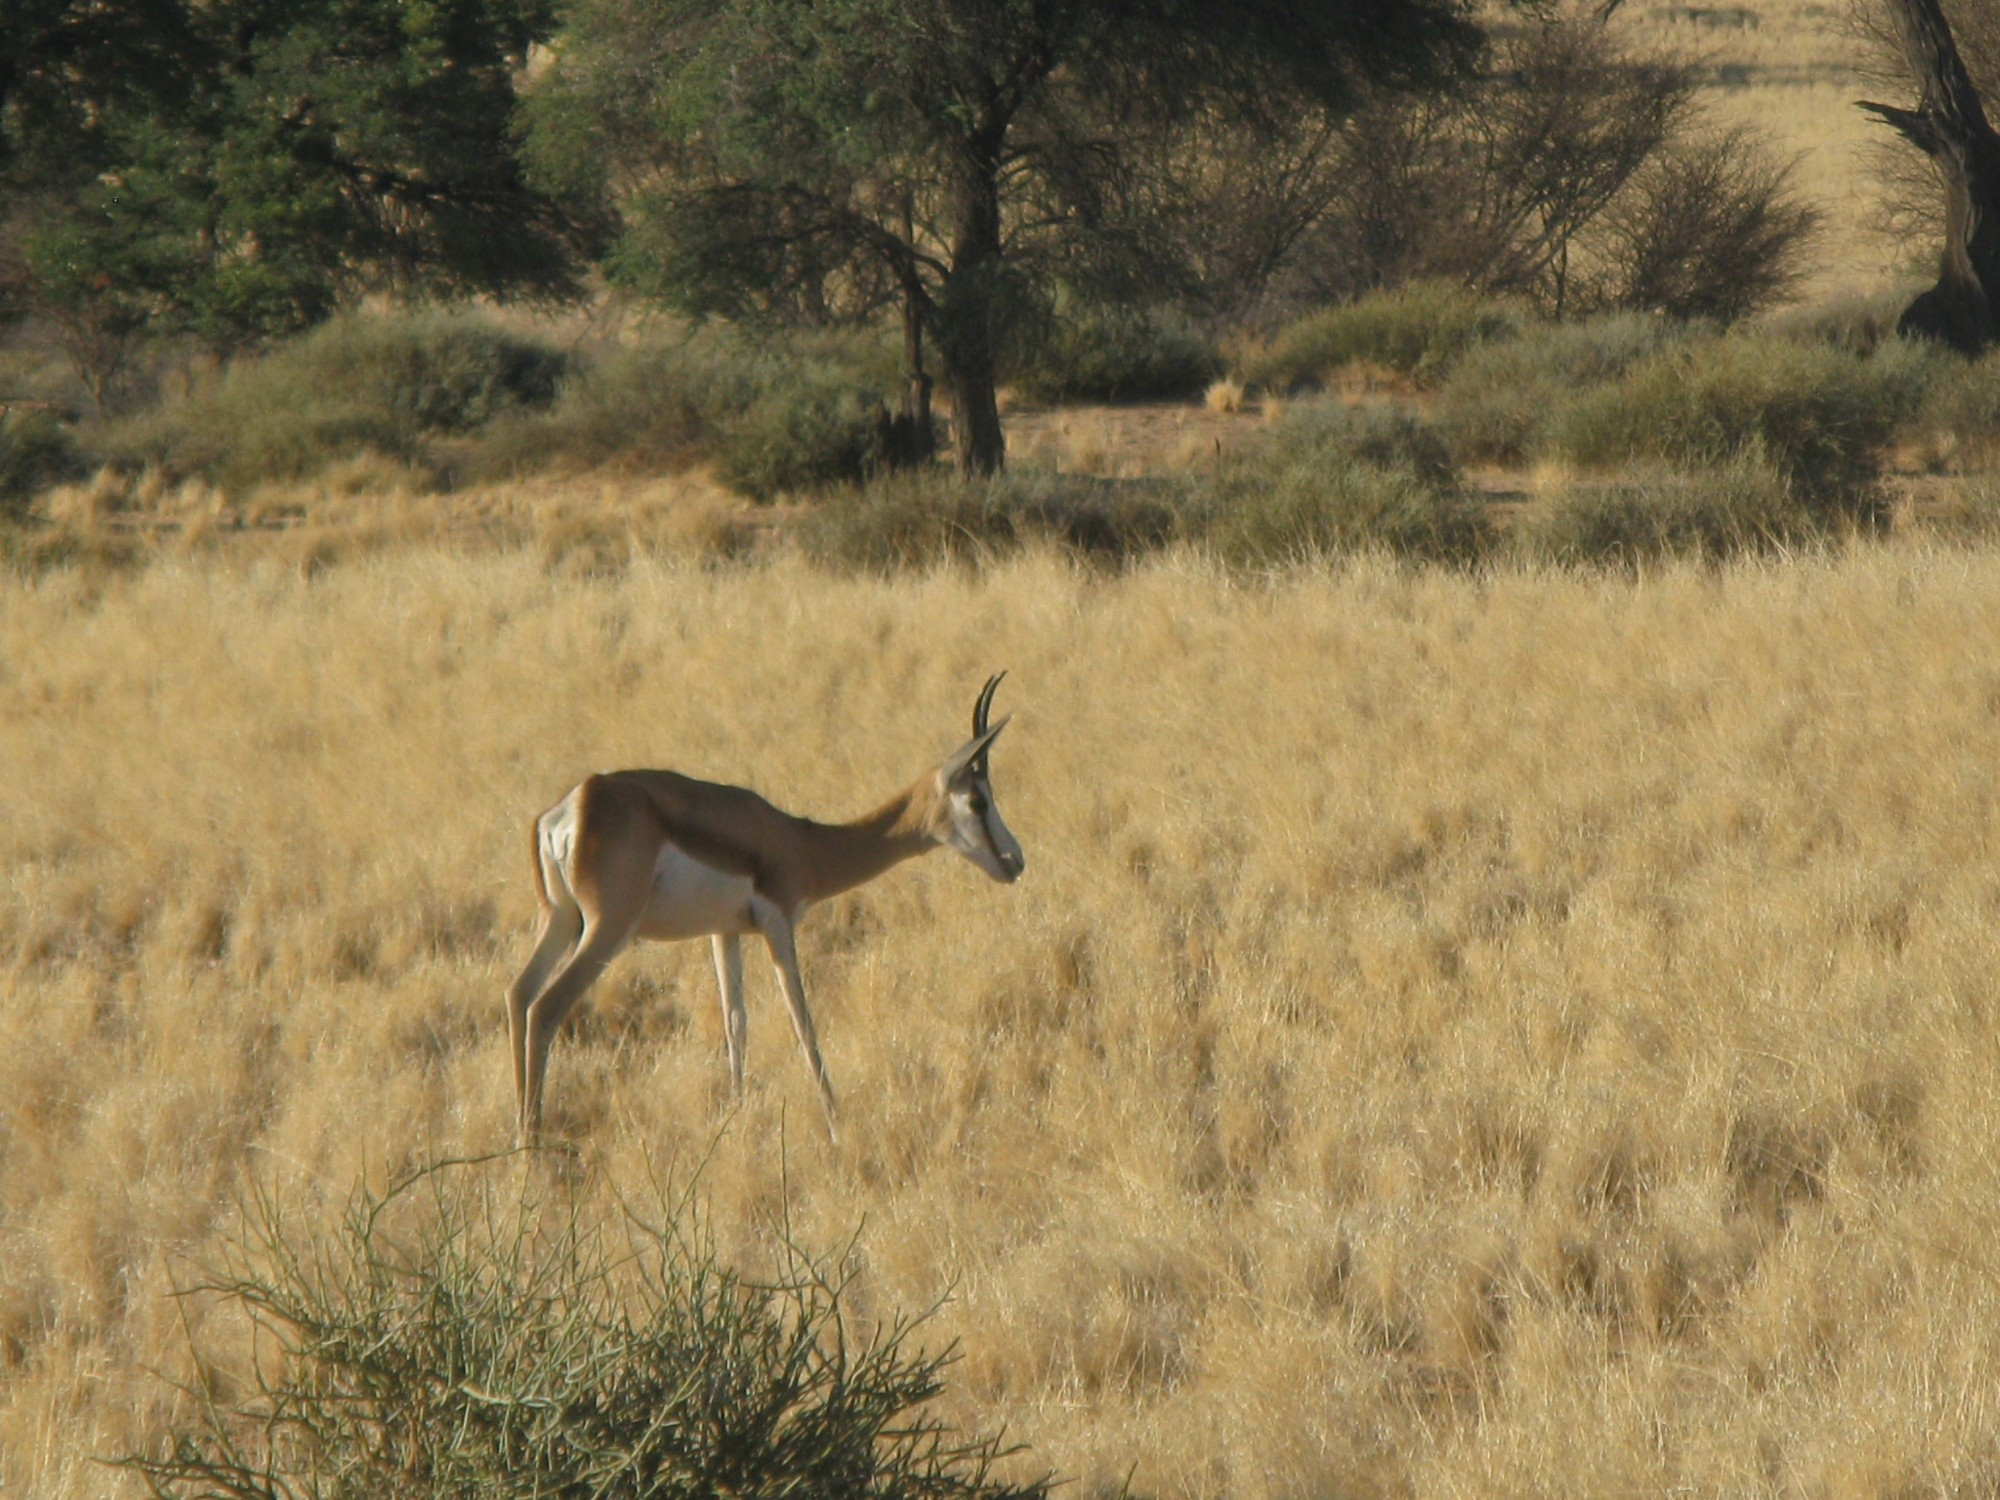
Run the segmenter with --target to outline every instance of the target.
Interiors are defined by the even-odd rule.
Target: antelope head
[[[988,722],[991,700],[1005,672],[990,677],[979,697],[975,708],[972,738],[945,760],[936,772],[944,817],[938,839],[959,852],[994,879],[1010,883],[1019,878],[1025,867],[1024,852],[1001,818],[993,799],[989,776],[989,751],[993,742],[1011,719],[1011,714],[990,727]]]

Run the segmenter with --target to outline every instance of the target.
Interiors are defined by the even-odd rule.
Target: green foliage
[[[77,473],[81,466],[77,445],[68,427],[50,412],[37,410],[0,412],[0,520],[19,520],[25,513],[29,501],[41,488]]]
[[[173,478],[197,475],[238,494],[262,483],[301,480],[360,457],[377,455],[418,470],[448,468],[456,475],[487,479],[608,464],[677,468],[713,461],[722,480],[758,500],[858,480],[877,466],[890,373],[880,345],[868,339],[799,341],[785,351],[714,329],[671,342],[612,349],[585,363],[500,329],[473,313],[341,317],[259,359],[240,359],[212,389],[109,428],[102,443],[109,458],[131,467],[150,466]]]
[[[866,337],[797,339],[782,349],[710,327],[686,339],[611,350],[584,364],[563,383],[558,399],[547,408],[515,412],[486,432],[467,462],[476,473],[516,475],[551,468],[608,464],[679,468],[712,460],[722,481],[757,500],[861,480],[881,459],[882,423],[894,368],[880,344]]]
[[[720,440],[716,473],[725,483],[754,499],[765,502],[783,494],[861,481],[881,458],[884,407],[879,400],[831,372],[806,370],[767,384],[743,411],[730,417]]]
[[[407,317],[341,318],[261,359],[238,361],[214,390],[110,430],[105,444],[114,457],[158,467],[171,476],[198,475],[238,490],[269,480],[297,479],[368,452],[411,464],[422,459],[426,438],[469,431],[510,410],[552,402],[564,364],[561,355],[531,341],[506,334],[471,314],[433,313]]]
[[[527,187],[511,137],[515,81],[532,43],[549,35],[553,15],[544,0],[287,0],[235,0],[86,7],[36,0],[21,37],[25,68],[0,61],[0,105],[13,95],[19,108],[0,110],[0,156],[39,189],[28,205],[28,283],[39,305],[101,328],[117,318],[231,348],[312,325],[365,292],[561,295],[575,291],[579,259],[597,246],[594,216]]]
[[[155,1451],[125,1457],[158,1497],[243,1496],[550,1497],[846,1495],[876,1500],[1043,1497],[1047,1481],[1012,1486],[992,1478],[998,1443],[960,1437],[929,1412],[951,1357],[914,1348],[917,1322],[895,1321],[859,1342],[843,1316],[844,1285],[819,1262],[785,1246],[781,1275],[757,1283],[722,1265],[689,1197],[660,1192],[613,1223],[587,1223],[577,1208],[539,1215],[455,1164],[425,1170],[379,1196],[358,1189],[334,1232],[315,1232],[267,1194],[254,1199],[223,1266],[196,1290],[232,1303],[256,1330],[262,1354],[241,1395],[199,1391],[193,1424],[173,1429]]]
[[[12,0],[0,10],[0,181],[46,189],[89,181],[113,159],[110,124],[125,115],[172,107],[183,91],[188,69],[200,52],[194,9],[182,0],[125,0],[114,6],[86,0]]]
[[[1306,317],[1281,332],[1269,348],[1246,360],[1241,374],[1246,382],[1281,392],[1326,385],[1344,367],[1366,364],[1407,376],[1420,385],[1439,384],[1454,362],[1482,343],[1512,337],[1519,331],[1521,315],[1506,305],[1443,283],[1419,283],[1397,291],[1378,294]]]
[[[1600,484],[1577,484],[1524,527],[1518,541],[1527,554],[1569,564],[1608,565],[1636,569],[1673,557],[1714,561],[1806,543],[1829,535],[1827,511],[1802,503],[1796,489],[1754,444],[1706,468],[1690,470],[1661,467],[1620,476]]]
[[[1188,112],[1224,100],[1275,116],[1293,101],[1346,105],[1363,79],[1416,80],[1468,59],[1478,38],[1456,0],[1365,0],[1333,8],[1303,0],[1188,6],[1173,0],[1117,0],[1075,5],[994,5],[981,0],[846,0],[804,7],[778,0],[579,1],[568,9],[553,69],[527,100],[531,150],[545,182],[618,199],[626,228],[608,263],[615,277],[688,314],[814,322],[867,317],[893,301],[925,329],[956,406],[960,466],[989,473],[1003,456],[994,390],[1000,351],[1026,305],[1022,281],[1144,237],[1104,232],[1121,205],[1124,124],[1144,113]]]
[[[1543,445],[1544,431],[1553,413],[1578,394],[1619,380],[1631,367],[1689,333],[1685,326],[1646,314],[1615,314],[1577,322],[1524,324],[1517,337],[1485,340],[1465,351],[1453,364],[1438,394],[1438,418],[1461,461],[1519,462],[1533,456]]]
[[[1224,370],[1219,350],[1183,315],[1170,308],[1126,307],[1060,293],[1038,329],[1025,339],[1005,375],[1023,395],[1041,402],[1076,400],[1110,401],[1185,398],[1197,395]]]
[[[1917,408],[1934,367],[1924,350],[1898,340],[1865,357],[1840,349],[1746,332],[1686,340],[1639,362],[1616,384],[1582,393],[1550,417],[1547,449],[1586,466],[1605,466],[1650,458],[1688,469],[1713,466],[1751,447],[1759,448],[1807,506],[1843,511],[1866,506],[1882,448]]]
[[[564,357],[546,346],[505,332],[473,314],[438,311],[403,317],[351,317],[330,324],[262,364],[281,366],[296,358],[296,370],[325,392],[346,392],[378,402],[411,433],[457,433],[476,428],[510,407],[545,405],[554,399],[566,365]]]

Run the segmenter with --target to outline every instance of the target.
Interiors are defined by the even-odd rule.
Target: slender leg
[[[759,915],[759,928],[767,943],[798,1039],[805,1054],[819,1092],[830,1137],[837,1140],[835,1100],[822,1060],[799,969],[791,922],[784,914],[773,909]]]
[[[575,948],[582,928],[582,913],[569,902],[545,908],[533,952],[526,966],[509,990],[507,1000],[509,1041],[517,1103],[517,1119],[523,1115],[526,1090],[526,1053],[527,1019],[530,1007],[540,995],[551,974]]]
[[[725,1041],[735,1095],[740,1099],[743,1093],[747,1042],[747,1021],[743,993],[743,964],[740,938],[734,932],[712,936],[713,957],[721,995]]]
[[[628,944],[637,921],[635,916],[613,926],[600,920],[587,920],[574,953],[527,1010],[519,1143],[532,1144],[540,1130],[541,1100],[550,1043],[565,1016],[614,957]]]

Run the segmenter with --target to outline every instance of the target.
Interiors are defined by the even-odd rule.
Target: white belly
[[[656,860],[651,896],[636,935],[644,940],[669,941],[722,933],[748,933],[756,930],[750,913],[754,890],[750,878],[719,871],[697,860],[672,844],[665,844]]]

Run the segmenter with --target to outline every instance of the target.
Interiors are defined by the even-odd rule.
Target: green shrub
[[[563,356],[547,346],[504,332],[470,312],[431,311],[396,317],[351,317],[334,320],[271,358],[281,366],[295,363],[298,375],[328,394],[343,393],[354,401],[380,406],[412,434],[461,433],[481,426],[500,412],[520,406],[544,406],[553,400],[567,364]]]
[[[1182,513],[1176,489],[1164,483],[1013,471],[984,479],[964,480],[943,469],[890,476],[831,494],[800,523],[799,539],[808,556],[840,567],[879,572],[926,568],[952,561],[983,561],[1037,540],[1097,559],[1122,560],[1165,547],[1182,532]]]
[[[1409,414],[1389,408],[1353,410],[1332,406],[1293,412],[1281,425],[1270,451],[1225,470],[1203,500],[1194,533],[1223,559],[1242,566],[1266,566],[1377,547],[1409,560],[1464,566],[1489,554],[1496,537],[1483,500],[1463,488],[1441,436]]]
[[[1523,522],[1515,538],[1526,553],[1567,564],[1612,565],[1634,569],[1672,557],[1713,561],[1805,543],[1827,535],[1827,514],[1800,503],[1794,485],[1753,446],[1711,467],[1690,471],[1662,467],[1573,488],[1542,513]]]
[[[721,418],[716,474],[726,483],[756,500],[863,480],[876,466],[882,454],[884,405],[880,397],[846,379],[840,371],[803,365],[783,365],[766,371],[763,385],[744,407]]]
[[[915,1323],[893,1322],[862,1343],[842,1320],[842,1286],[816,1262],[790,1251],[777,1281],[760,1285],[722,1266],[687,1202],[666,1195],[610,1224],[587,1225],[574,1207],[549,1227],[497,1186],[481,1192],[465,1164],[427,1172],[382,1196],[358,1192],[335,1233],[318,1235],[287,1216],[268,1195],[254,1202],[226,1264],[198,1290],[233,1303],[253,1327],[259,1355],[234,1383],[192,1392],[190,1424],[173,1429],[156,1449],[123,1459],[161,1496],[573,1497],[846,1495],[886,1500],[1045,1496],[1048,1482],[1006,1485],[991,1478],[997,1442],[962,1439],[928,1411],[951,1357],[914,1349]],[[197,1368],[215,1370],[217,1358],[196,1348]]]
[[[72,431],[51,412],[38,410],[0,412],[0,520],[20,520],[35,494],[52,483],[76,475],[83,465]]]
[[[1518,463],[1542,447],[1550,416],[1576,394],[1619,380],[1635,365],[1688,334],[1685,326],[1643,314],[1614,314],[1571,323],[1529,324],[1517,338],[1484,341],[1471,347],[1454,363],[1438,395],[1438,417],[1460,459]]]
[[[758,343],[716,325],[684,338],[613,350],[580,365],[564,382],[556,402],[547,409],[517,412],[490,426],[464,462],[475,476],[513,477],[551,468],[619,465],[670,468],[712,461],[721,480],[757,500],[857,481],[876,467],[882,456],[882,422],[899,370],[879,338],[823,336],[793,339],[784,346]]]
[[[1232,565],[1263,568],[1374,547],[1413,560],[1465,565],[1489,553],[1495,537],[1483,503],[1461,486],[1444,443],[1434,430],[1398,410],[1330,407],[1297,409],[1283,422],[1268,451],[1209,475],[1176,480],[1119,480],[1022,470],[968,483],[940,471],[887,478],[832,494],[803,519],[798,535],[809,556],[838,566],[888,571],[956,560],[982,561],[1038,540],[1092,559],[1122,561],[1180,543],[1202,546]]]
[[[1181,399],[1198,395],[1224,370],[1224,362],[1213,341],[1201,334],[1185,316],[1170,308],[1143,309],[1110,305],[1061,296],[1044,324],[1009,362],[1006,378],[1022,394],[1035,401],[1116,401]]]
[[[1835,347],[1790,341],[1764,332],[1740,332],[1694,339],[1664,349],[1631,369],[1622,381],[1578,396],[1552,413],[1545,437],[1548,448],[1580,464],[1602,468],[1652,459],[1688,471],[1723,464],[1748,448],[1760,449],[1806,507],[1846,513],[1869,509],[1882,449],[1917,408],[1934,368],[1927,351],[1898,339],[1865,357]]]
[[[710,456],[726,412],[746,406],[754,397],[756,385],[752,359],[717,338],[612,349],[573,367],[550,406],[513,410],[490,423],[464,461],[472,478],[513,478],[550,470],[626,466],[666,469],[682,467]]]
[[[406,316],[341,318],[260,358],[239,360],[213,390],[117,426],[106,435],[113,456],[155,466],[172,476],[198,475],[232,489],[307,477],[333,464],[372,452],[409,465],[422,462],[425,439],[473,431],[503,412],[553,401],[565,366],[562,355],[506,333],[467,313],[433,312]]]
[[[1504,305],[1447,284],[1421,283],[1308,316],[1282,332],[1267,350],[1246,361],[1241,374],[1246,382],[1281,392],[1326,385],[1343,367],[1367,364],[1407,376],[1421,386],[1441,383],[1455,361],[1480,344],[1517,336],[1522,315]]]

